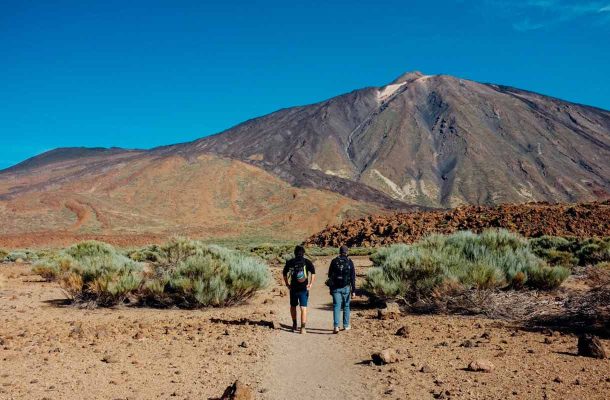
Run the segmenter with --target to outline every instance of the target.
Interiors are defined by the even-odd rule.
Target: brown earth
[[[25,264],[0,264],[0,280],[7,278],[6,288],[0,288],[0,399],[81,399],[218,398],[227,386],[238,379],[252,387],[256,399],[337,399],[346,396],[356,399],[424,399],[443,398],[466,399],[604,399],[610,388],[610,361],[576,356],[577,338],[569,333],[525,331],[508,322],[473,317],[400,315],[396,319],[378,320],[376,310],[357,297],[353,306],[352,331],[333,335],[329,333],[332,325],[328,294],[322,279],[331,258],[325,257],[315,261],[319,278],[312,293],[307,336],[288,332],[285,328],[290,322],[284,290],[274,286],[247,304],[227,309],[185,310],[161,310],[137,308],[84,309],[63,305],[63,294],[55,284],[42,282]],[[379,367],[371,363],[371,354],[387,348],[395,349],[400,361]],[[470,362],[479,359],[490,361],[495,366],[492,373],[466,371]],[[366,258],[354,258],[361,278],[370,264]],[[272,320],[280,323],[274,331],[263,325]],[[560,290],[560,296],[572,287],[584,287],[581,281]],[[402,326],[408,327],[405,337],[394,333]],[[601,342],[608,348],[610,341],[604,338]],[[279,266],[274,266],[274,275],[279,275]]]
[[[312,245],[337,247],[344,244],[351,246],[377,246],[395,243],[410,243],[432,233],[447,234],[462,230],[470,230],[478,233],[487,228],[502,228],[519,233],[527,237],[535,237],[543,235],[589,237],[596,236],[610,236],[610,200],[602,202],[571,204],[529,203],[520,205],[508,204],[495,207],[465,206],[449,210],[425,211],[374,217],[370,216],[329,227],[307,239],[305,244]]]
[[[0,247],[22,247],[61,246],[81,240],[94,238],[120,245],[136,245],[160,241],[172,235],[183,235],[202,238],[216,238],[240,236],[289,239],[296,240],[321,229],[327,224],[384,210],[374,204],[356,201],[329,191],[294,187],[260,168],[238,161],[211,155],[202,155],[189,160],[179,156],[157,157],[137,152],[104,154],[57,162],[52,166],[37,167],[27,173],[9,172],[0,175]]]

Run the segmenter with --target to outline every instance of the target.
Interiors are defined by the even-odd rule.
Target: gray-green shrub
[[[258,290],[266,286],[270,280],[268,268],[260,259],[246,256],[240,252],[183,238],[176,238],[161,246],[152,246],[130,253],[131,257],[145,259],[149,264],[138,262],[120,253],[108,244],[91,241],[77,244],[34,266],[35,272],[50,280],[57,279],[64,290],[78,302],[89,302],[105,306],[123,303],[162,306],[174,305],[191,308],[195,307],[231,305],[248,299]]]
[[[19,260],[26,262],[31,262],[36,260],[39,258],[35,252],[28,250],[18,250],[16,251],[12,251],[5,255],[4,260],[10,262],[15,262]]]
[[[552,289],[558,287],[569,275],[569,270],[562,267],[549,267],[546,262],[532,253],[526,239],[504,230],[488,230],[479,235],[464,231],[449,235],[432,235],[412,245],[399,244],[379,249],[372,259],[375,267],[369,271],[365,285],[366,289],[379,296],[386,297],[400,296],[413,299],[429,296],[444,285],[484,289],[506,287],[518,287],[525,286],[542,289]]]
[[[538,238],[530,239],[530,245],[534,253],[538,256],[546,260],[550,265],[562,265],[568,267],[572,267],[578,265],[594,265],[600,262],[610,261],[610,237],[600,238],[587,238],[542,236]]]

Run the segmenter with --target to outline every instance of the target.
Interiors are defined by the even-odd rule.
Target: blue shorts
[[[308,302],[309,292],[308,290],[304,290],[298,291],[290,290],[290,305],[291,307],[295,307],[300,305],[302,307],[307,307]]]

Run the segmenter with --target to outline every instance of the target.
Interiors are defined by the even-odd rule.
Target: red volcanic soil
[[[336,247],[345,244],[349,246],[376,246],[397,243],[410,243],[432,233],[447,234],[462,230],[478,232],[488,228],[503,228],[531,238],[544,235],[589,237],[593,236],[610,236],[610,201],[601,202],[570,204],[530,203],[521,205],[507,204],[495,207],[467,206],[445,211],[427,211],[395,214],[390,216],[368,217],[345,222],[339,225],[331,226],[305,240],[307,245],[311,245]]]

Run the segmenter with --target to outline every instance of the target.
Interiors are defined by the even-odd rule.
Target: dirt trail
[[[357,334],[357,331],[341,332],[337,335],[332,334],[332,301],[325,283],[330,258],[320,258],[315,263],[317,279],[310,294],[308,313],[307,334],[303,335],[291,331],[291,321],[288,309],[288,299],[277,307],[282,328],[272,340],[271,353],[263,386],[267,390],[262,397],[266,399],[315,399],[319,400],[348,398],[355,399],[372,398],[364,384],[361,362],[356,353],[346,345],[345,336]]]

